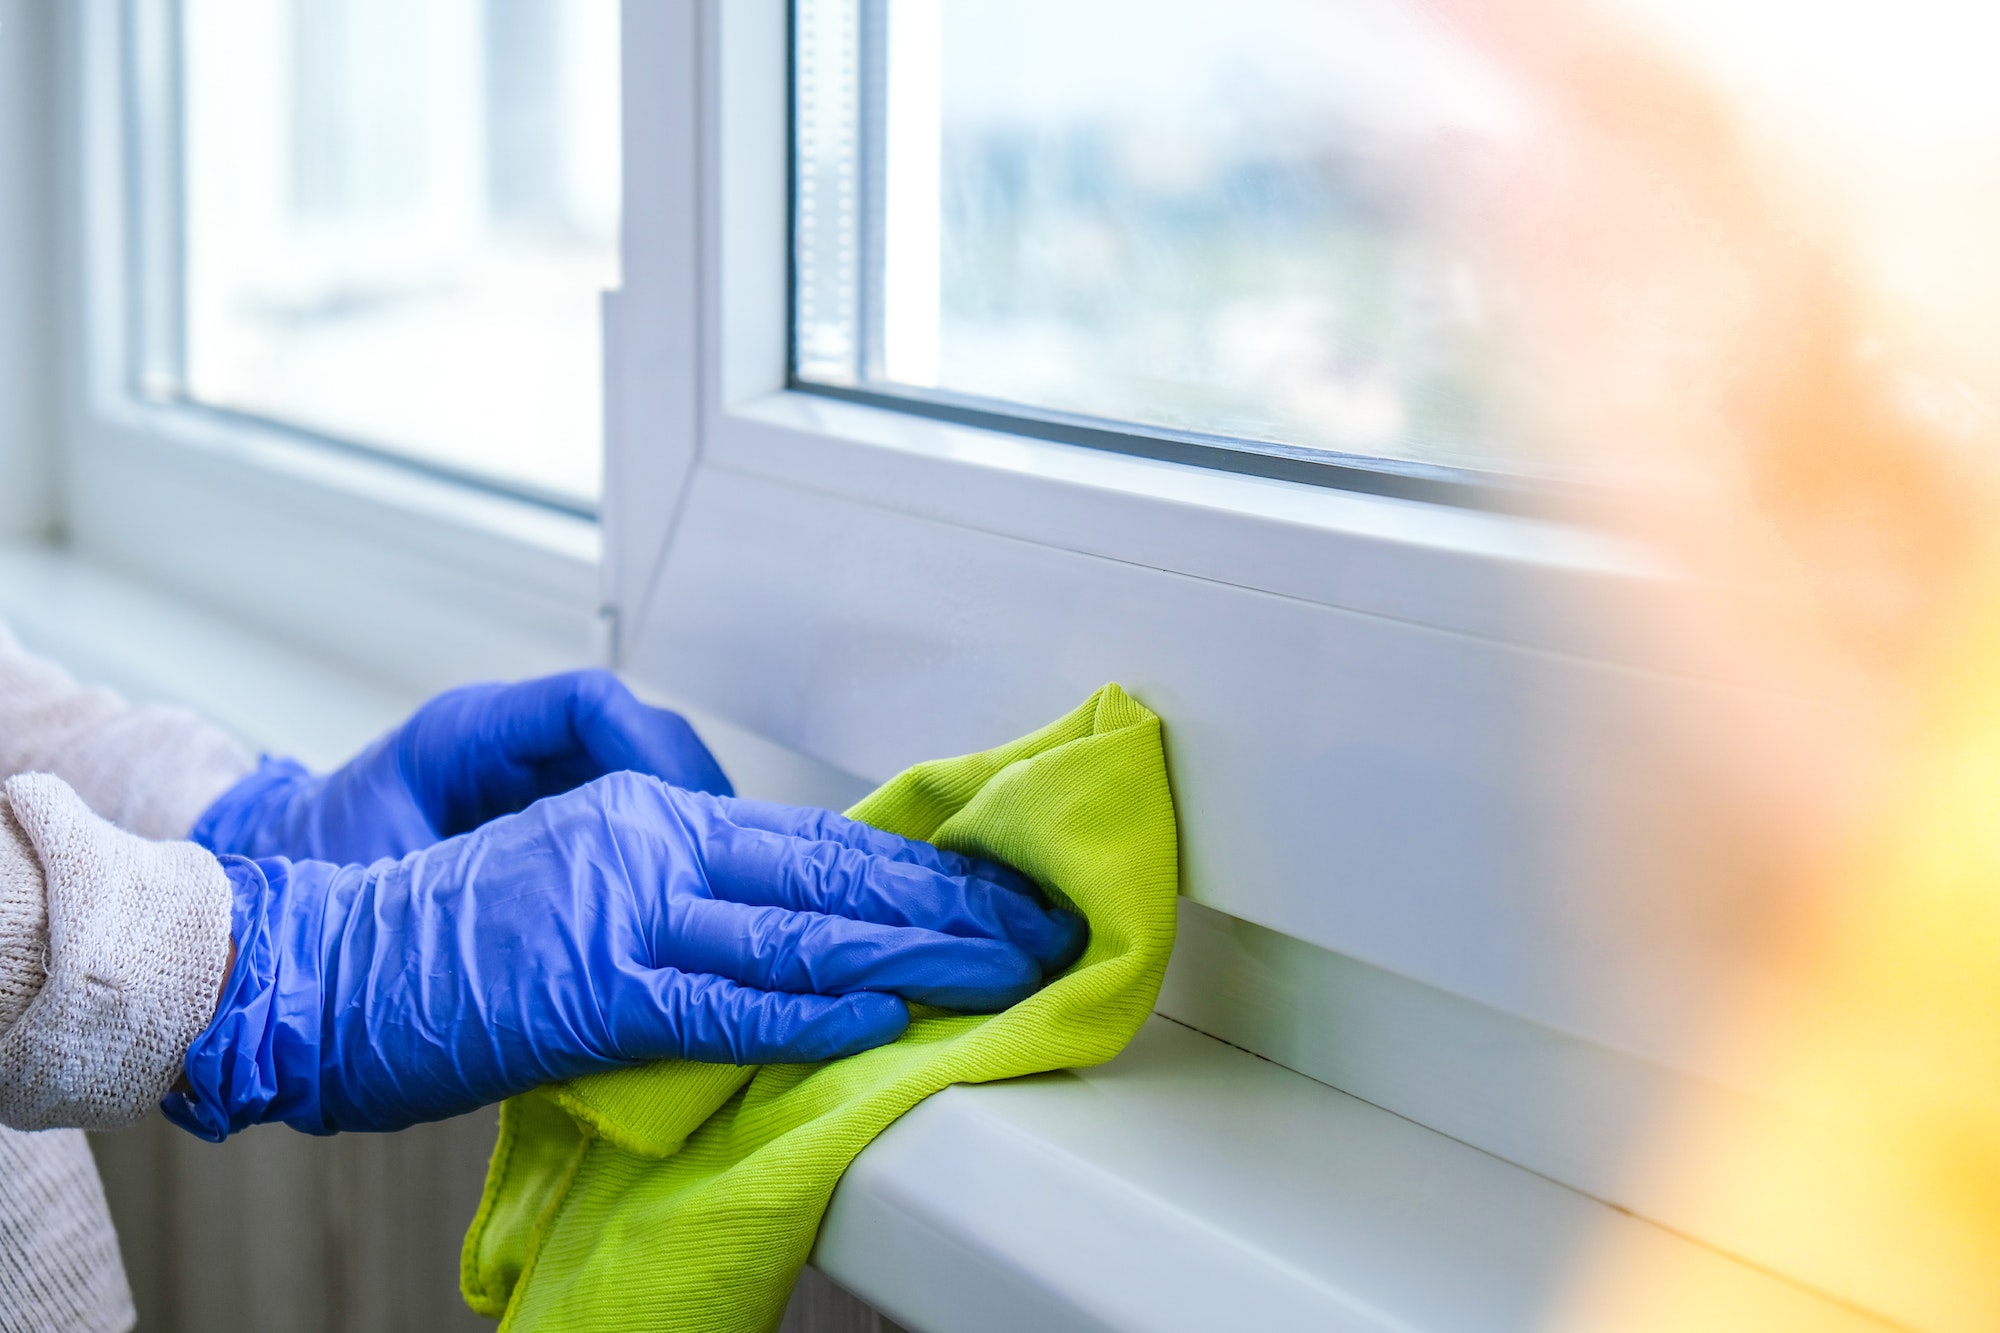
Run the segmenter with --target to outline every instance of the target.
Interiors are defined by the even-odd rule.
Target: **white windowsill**
[[[1650,1328],[1645,1310],[1583,1303],[1592,1264],[1612,1255],[1699,1306],[1738,1315],[1730,1327],[1858,1330],[1888,1327],[1457,1141],[1156,1016],[1119,1058],[1099,1068],[942,1092],[903,1117],[862,1153],[837,1190],[814,1253],[814,1265],[903,1325],[931,1333],[1106,1333],[1209,1333],[1220,1328],[1348,1333],[1516,1333]]]

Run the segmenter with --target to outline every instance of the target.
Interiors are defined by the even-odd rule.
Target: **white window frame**
[[[1269,663],[1271,688],[1305,683],[1285,655],[1306,627],[1336,616],[1353,679],[1425,665],[1441,674],[1404,715],[1373,718],[1370,736],[1424,748],[1438,790],[1478,788],[1494,827],[1531,812],[1517,804],[1526,744],[1505,745],[1502,717],[1462,744],[1437,734],[1443,716],[1479,729],[1474,700],[1573,696],[1549,727],[1616,728],[1612,710],[1658,688],[1616,608],[1653,596],[1667,581],[1628,543],[1555,522],[1413,502],[1157,461],[988,431],[787,389],[786,5],[780,0],[707,0],[692,6],[627,6],[627,283],[610,318],[611,602],[621,610],[621,660],[640,676],[801,752],[872,779],[915,757],[1000,739],[990,727],[1030,723],[1081,688],[1084,677],[973,660],[938,642],[940,614],[970,618],[962,638],[979,653],[1116,662],[1120,653],[1073,624],[1045,629],[1039,607],[1012,599],[1031,579],[1074,580],[1092,606],[1139,598],[1240,619],[1271,640],[1213,644],[1219,622],[1190,614],[1179,632],[1150,640],[1161,675],[1152,684],[1187,767],[1183,795],[1200,792],[1203,767],[1231,770],[1264,759],[1283,783],[1287,742],[1202,691],[1195,678],[1226,652]],[[1670,966],[1653,993],[1635,998],[1628,976],[1537,978],[1532,960],[1446,957],[1464,944],[1414,920],[1385,921],[1366,891],[1324,896],[1251,884],[1222,865],[1273,831],[1196,826],[1190,833],[1189,896],[1237,916],[1626,1050],[1678,1058],[1662,998],[1696,983]],[[946,653],[936,667],[832,682],[800,641],[815,613],[801,589],[826,598],[852,632]],[[1495,843],[1483,837],[1463,850],[1462,886],[1436,896],[1520,932],[1554,903],[1479,901],[1500,882],[1524,891],[1538,870],[1476,863]],[[899,590],[923,594],[899,609],[854,586],[854,560],[888,560],[867,550],[871,533],[921,534],[933,577],[906,570]],[[987,728],[897,716],[895,691],[915,689],[931,700],[971,691],[1019,692],[976,708]],[[1360,861],[1382,868],[1427,820],[1399,807],[1385,828],[1349,828]],[[1614,959],[1641,945],[1640,922],[1601,919],[1581,928]],[[1549,776],[1564,796],[1589,791],[1608,775],[1592,769]],[[812,523],[843,538],[818,554],[795,547]],[[1568,911],[1587,885],[1549,885]],[[1304,844],[1267,864],[1303,868]],[[1229,723],[1248,728],[1230,737],[1201,734]],[[966,575],[998,581],[968,590]]]
[[[614,396],[651,421],[662,407],[700,404],[699,420],[675,421],[675,466],[658,471],[657,432],[612,436],[614,463],[677,487],[685,481],[699,441],[700,461],[803,483],[868,502],[890,502],[967,526],[1274,591],[1340,597],[1345,605],[1446,628],[1560,648],[1615,651],[1576,614],[1531,623],[1492,602],[1500,583],[1544,582],[1550,590],[1654,580],[1649,561],[1629,543],[1561,524],[1286,482],[982,430],[787,389],[789,201],[786,71],[767,52],[786,22],[783,0],[754,0],[726,8],[701,0],[699,36],[694,12],[658,15],[627,5],[628,165],[627,266],[621,330],[625,339],[653,339],[676,363],[638,353]],[[1367,571],[1342,568],[1340,589],[1299,573],[1302,555],[1331,553],[1347,566],[1364,550],[1376,553]],[[1222,554],[1211,540],[1239,518],[1258,529],[1259,541]],[[668,526],[636,518],[624,527],[645,528],[655,556]],[[964,494],[969,467],[979,469],[977,497]],[[672,77],[660,70],[671,49]]]
[[[413,688],[434,689],[469,678],[531,674],[599,657],[601,537],[596,521],[318,442],[274,424],[143,399],[134,392],[136,343],[128,325],[135,311],[125,5],[119,0],[82,0],[60,8],[62,126],[58,186],[60,326],[58,437],[61,455],[63,535],[79,553],[202,600]]]

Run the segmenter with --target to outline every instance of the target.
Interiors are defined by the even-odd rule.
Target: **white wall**
[[[49,77],[54,54],[54,7],[45,0],[0,0],[0,537],[50,535],[56,523],[52,445],[54,346],[50,272],[53,266],[51,143],[54,128]]]

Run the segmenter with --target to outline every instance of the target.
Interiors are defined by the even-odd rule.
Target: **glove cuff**
[[[184,1060],[187,1090],[170,1092],[160,1106],[171,1122],[212,1143],[257,1122],[281,1121],[309,1134],[332,1134],[323,1117],[320,1092],[321,989],[316,942],[320,912],[302,909],[306,901],[323,896],[322,880],[337,871],[331,864],[220,856],[233,891],[232,932],[238,950],[213,1021],[192,1043]]]

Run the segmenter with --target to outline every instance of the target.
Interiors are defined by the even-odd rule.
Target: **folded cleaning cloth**
[[[1113,684],[1059,721],[1005,747],[911,767],[847,812],[882,829],[1013,864],[1088,919],[1088,949],[1061,977],[999,1016],[943,1016],[921,1011],[896,1043],[836,1062],[755,1068],[672,1062],[581,1078],[504,1102],[484,1196],[465,1240],[460,1281],[471,1308],[503,1319],[502,1330],[671,1328],[682,1333],[759,1333],[776,1328],[835,1186],[852,1159],[895,1118],[941,1088],[1105,1062],[1123,1048],[1152,1009],[1173,943],[1178,835],[1161,748],[1160,719]]]

